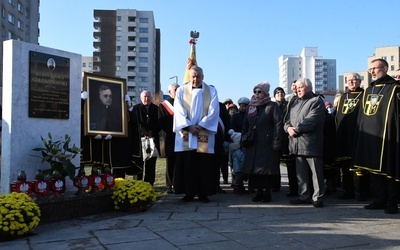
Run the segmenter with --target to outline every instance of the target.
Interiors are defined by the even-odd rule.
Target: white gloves
[[[127,94],[125,96],[125,100],[127,103],[127,104],[129,108],[132,104],[130,96]]]
[[[81,99],[86,100],[88,97],[88,92],[87,91],[83,91],[81,94]]]
[[[107,140],[108,140],[112,139],[112,135],[108,134],[109,135],[106,135],[104,139]],[[102,135],[101,134],[97,134],[94,138],[95,139],[102,139]]]

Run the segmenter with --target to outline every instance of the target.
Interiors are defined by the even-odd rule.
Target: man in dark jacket
[[[323,133],[325,117],[325,108],[323,100],[312,92],[312,82],[307,78],[301,78],[296,81],[297,97],[298,97],[290,108],[286,117],[286,121],[284,127],[285,132],[289,133],[289,152],[295,156],[297,177],[298,181],[299,197],[297,200],[291,200],[290,203],[295,204],[309,204],[312,197],[313,207],[323,207],[323,203],[322,199],[325,191],[325,186],[323,172]],[[312,195],[311,194],[309,173],[310,169],[312,173],[312,180],[314,191]]]
[[[150,91],[145,90],[140,94],[141,103],[135,105],[130,113],[131,120],[130,121],[130,126],[132,134],[133,155],[133,159],[135,164],[139,171],[137,179],[142,181],[143,175],[143,166],[145,172],[144,181],[148,182],[153,186],[155,179],[155,173],[156,163],[157,157],[152,157],[144,162],[143,160],[142,145],[141,138],[144,137],[149,138],[153,138],[156,147],[159,153],[159,133],[160,129],[158,121],[158,106],[152,103],[152,96]]]
[[[398,196],[400,176],[400,139],[399,122],[400,104],[400,87],[399,83],[387,74],[388,68],[388,63],[382,59],[375,59],[371,61],[369,70],[373,80],[363,94],[361,109],[358,114],[357,125],[358,128],[354,142],[353,156],[352,158],[354,166],[372,172],[372,188],[374,192],[375,201],[363,208],[367,209],[384,209],[384,213],[391,214],[398,213]]]

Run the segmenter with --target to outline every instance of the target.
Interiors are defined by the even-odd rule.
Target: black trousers
[[[172,188],[174,185],[175,166],[176,157],[175,154],[173,154],[171,155],[166,157],[166,186],[170,188]]]

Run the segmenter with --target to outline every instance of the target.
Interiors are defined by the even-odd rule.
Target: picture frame
[[[126,88],[127,88],[126,79],[102,76],[90,73],[84,72],[83,81],[83,91],[87,91],[88,96],[84,104],[84,136],[109,135],[116,137],[128,137],[128,117],[127,106],[125,102]]]

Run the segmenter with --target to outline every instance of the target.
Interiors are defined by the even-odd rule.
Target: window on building
[[[139,72],[146,73],[148,72],[148,67],[139,67]]]
[[[116,56],[116,61],[121,61],[121,56]]]
[[[136,60],[134,56],[128,56],[128,62],[134,62]]]
[[[132,52],[136,51],[136,47],[134,46],[128,46],[128,52]]]
[[[86,63],[84,61],[82,64],[82,67],[86,67]]]
[[[395,71],[395,66],[393,65],[390,66],[391,70],[390,68],[391,71]]]
[[[121,22],[119,21],[121,21],[121,16],[117,16],[117,21]]]
[[[383,59],[387,61],[387,57],[386,56],[382,56],[382,60]]]
[[[14,6],[14,0],[8,0],[8,3]]]
[[[122,31],[122,30],[121,26],[117,26],[116,29],[116,31]]]
[[[8,21],[13,24],[14,24],[14,16],[12,14],[8,13]]]
[[[121,41],[121,36],[116,36],[116,41]]]
[[[148,33],[148,28],[139,28],[139,33]]]
[[[148,86],[140,86],[139,85],[138,90],[140,93],[144,91],[144,90],[148,90]]]
[[[93,67],[93,63],[91,62],[90,61],[88,65],[91,69]]]
[[[2,16],[4,19],[6,15],[4,14],[6,13],[4,8],[2,8]]]
[[[135,32],[136,30],[134,26],[129,26],[128,28],[128,32]]]
[[[148,37],[140,37],[139,40],[140,43],[148,43]]]
[[[2,37],[5,37],[6,35],[6,30],[4,26],[2,26]]]
[[[395,61],[395,56],[391,56],[391,61]]]
[[[143,53],[147,53],[148,51],[148,47],[139,47],[139,52]]]
[[[121,66],[116,66],[116,72],[120,72],[121,70]]]
[[[135,77],[133,76],[128,76],[128,82],[134,82],[135,81]]]
[[[23,25],[21,20],[17,20],[17,25],[18,29],[22,30]]]
[[[8,31],[7,35],[7,39],[13,39],[13,33],[9,31]]]
[[[128,92],[134,92],[136,88],[133,86],[128,86]]]
[[[121,46],[116,46],[116,51],[121,51]]]
[[[23,9],[24,9],[22,4],[19,2],[17,4],[17,10],[21,13],[23,13]]]
[[[139,63],[148,63],[148,57],[139,57]]]
[[[135,19],[137,19],[133,16],[128,16],[128,21],[131,22],[135,22]]]
[[[148,77],[138,77],[138,81],[141,82],[148,82]]]
[[[134,72],[135,71],[135,67],[133,66],[128,66],[127,68],[128,72]]]
[[[135,41],[135,36],[128,36],[128,41],[133,42]]]
[[[148,23],[149,19],[147,18],[139,18],[139,23]]]

